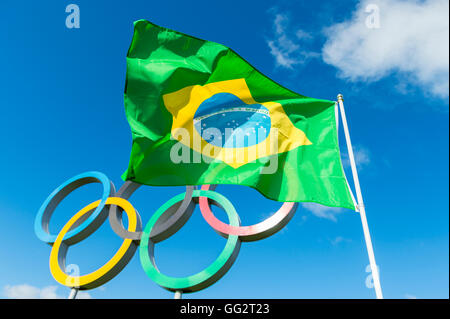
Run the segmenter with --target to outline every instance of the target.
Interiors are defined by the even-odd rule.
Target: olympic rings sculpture
[[[217,185],[203,185],[200,190],[192,186],[186,186],[186,192],[173,197],[163,204],[151,217],[143,230],[140,215],[127,199],[142,185],[128,180],[116,193],[113,183],[102,173],[93,171],[80,174],[69,179],[53,191],[41,206],[35,220],[35,233],[39,239],[52,246],[50,257],[50,271],[55,280],[65,286],[82,290],[92,289],[104,284],[116,276],[128,263],[134,255],[138,247],[142,267],[147,275],[160,286],[170,291],[193,292],[204,289],[216,282],[231,268],[237,257],[242,242],[256,241],[269,237],[283,228],[295,214],[298,204],[289,202],[283,204],[275,214],[260,223],[250,226],[241,226],[240,218],[231,202],[215,190]],[[216,232],[227,240],[224,248],[216,260],[201,272],[187,277],[172,277],[162,274],[155,265],[154,245],[172,236],[189,220],[197,204],[199,205],[201,213],[206,221]],[[112,258],[97,270],[85,275],[71,276],[66,273],[65,260],[69,247],[85,239],[102,225],[107,217],[114,232],[123,239],[123,243]],[[50,234],[49,225],[52,214],[60,202],[74,190],[90,183],[100,183],[104,186],[101,199],[87,205],[70,218],[58,234]],[[210,205],[214,205],[224,210],[228,216],[229,224],[223,223],[214,216]],[[122,222],[123,211],[128,216],[128,226],[126,230]]]

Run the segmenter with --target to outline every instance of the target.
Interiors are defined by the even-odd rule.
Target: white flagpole
[[[382,291],[380,281],[378,269],[376,263],[370,234],[367,220],[359,181],[358,174],[355,161],[350,137],[345,113],[343,101],[343,95],[339,94],[337,98],[339,106],[344,130],[350,163],[357,197],[358,207],[362,223],[363,231],[369,258],[370,266],[371,270],[377,299],[383,299]]]

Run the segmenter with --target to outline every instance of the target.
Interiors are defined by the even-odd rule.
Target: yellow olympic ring
[[[135,242],[131,239],[125,239],[116,254],[103,266],[94,272],[81,276],[70,276],[63,271],[65,268],[65,257],[69,246],[63,242],[64,236],[79,219],[93,210],[100,204],[101,199],[88,205],[75,214],[65,225],[57,236],[52,248],[50,256],[50,270],[55,280],[61,284],[69,287],[83,289],[91,289],[100,286],[111,279],[126,266],[136,250],[137,246]],[[126,212],[128,219],[128,231],[133,232],[137,230],[137,213],[131,204],[125,199],[117,197],[108,197],[105,203],[107,205],[116,205],[120,207]]]

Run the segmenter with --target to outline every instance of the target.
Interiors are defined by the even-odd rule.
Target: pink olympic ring
[[[269,237],[283,228],[288,223],[295,213],[299,203],[289,202],[285,202],[277,212],[272,215],[272,216],[261,222],[250,226],[232,226],[224,223],[215,217],[210,207],[210,203],[221,207],[217,203],[208,201],[208,198],[204,197],[199,197],[200,210],[203,217],[208,224],[217,232],[222,236],[226,238],[230,235],[238,235],[241,241],[254,241]],[[210,190],[211,185],[204,185],[200,188],[203,190]]]

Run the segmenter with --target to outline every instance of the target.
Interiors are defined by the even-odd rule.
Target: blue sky
[[[379,28],[364,27],[368,1],[228,1],[226,5],[213,1],[130,1],[122,5],[109,1],[72,1],[80,7],[80,29],[68,29],[65,25],[67,1],[49,2],[4,0],[0,4],[1,73],[0,82],[1,105],[0,136],[2,177],[0,181],[0,240],[0,297],[67,297],[69,288],[59,287],[50,274],[48,263],[51,248],[37,239],[33,230],[35,214],[49,193],[68,178],[86,171],[97,170],[106,174],[118,189],[123,182],[120,177],[127,167],[131,145],[131,134],[125,117],[123,103],[127,51],[133,31],[133,21],[142,19],[231,47],[261,71],[279,83],[301,94],[317,98],[334,99],[338,93],[344,94],[348,120],[359,166],[361,183],[385,298],[449,298],[448,106],[448,1],[402,2],[395,0],[370,1],[379,5]],[[366,287],[368,260],[359,216],[352,211],[332,209],[308,204],[301,206],[284,231],[262,241],[244,244],[233,267],[217,284],[185,298],[374,298],[374,290]],[[226,241],[209,228],[197,209],[186,225],[171,238],[157,245],[156,258],[161,271],[172,276],[186,276],[202,270],[217,257]],[[146,276],[136,254],[128,266],[104,287],[89,291],[83,297],[102,298],[171,298],[172,294],[159,287]],[[114,254],[121,242],[106,222],[92,236],[70,249],[67,262],[78,264],[83,275],[98,268]],[[246,226],[270,216],[281,204],[266,199],[254,190],[239,186],[222,186],[217,189],[232,201]],[[58,207],[49,229],[56,233],[76,211],[98,198],[102,186],[94,184],[75,191]],[[129,200],[141,214],[144,224],[163,202],[183,191],[183,187],[144,187]]]

